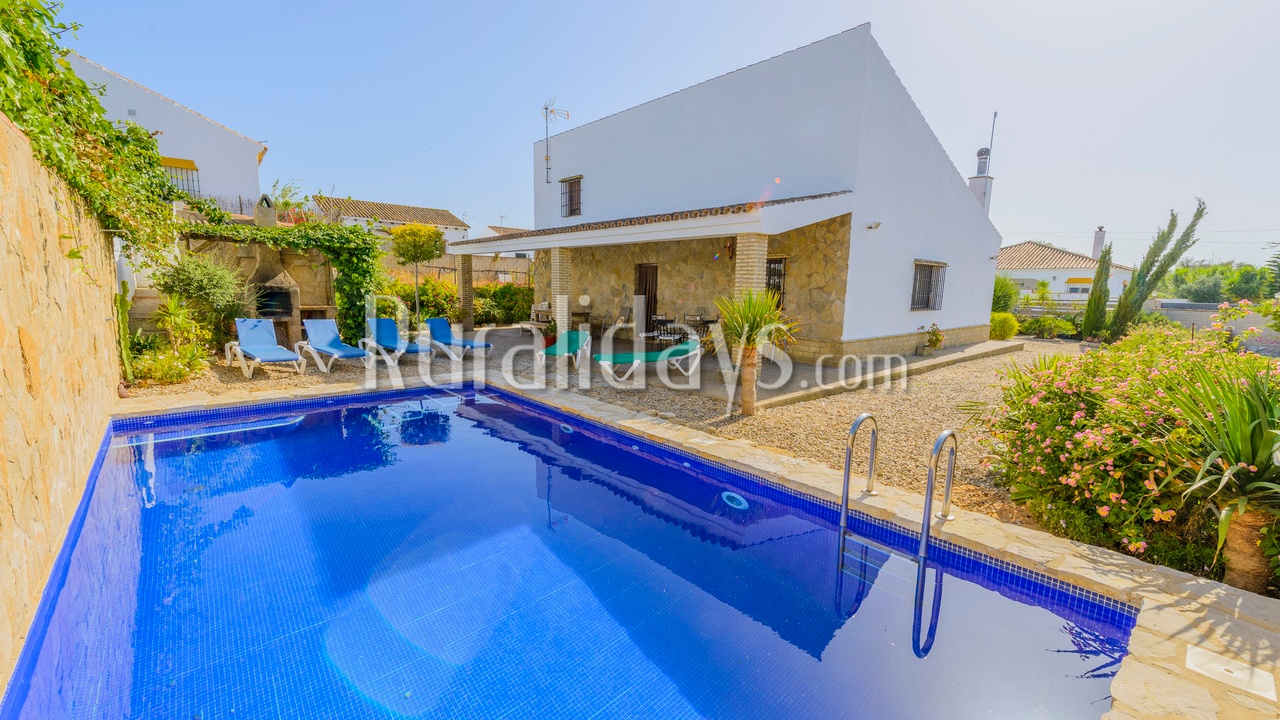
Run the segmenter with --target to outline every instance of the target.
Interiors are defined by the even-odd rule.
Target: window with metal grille
[[[187,193],[195,197],[199,197],[200,193],[200,187],[198,170],[183,168],[164,166],[164,170],[169,176],[173,185],[178,189]]]
[[[581,215],[581,176],[561,180],[562,192],[562,217],[576,216]]]
[[[914,267],[914,274],[911,301],[911,310],[935,310],[940,309],[941,305],[946,264],[942,263],[926,261],[916,261]]]
[[[785,290],[786,258],[780,257],[776,258],[768,258],[766,265],[766,287],[777,294],[779,302],[779,308],[785,308]]]

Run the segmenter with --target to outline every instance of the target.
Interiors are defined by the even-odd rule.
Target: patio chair
[[[431,355],[431,349],[402,339],[394,318],[368,318],[366,322],[370,337],[363,338],[360,342],[360,347],[371,352],[376,351],[389,366],[396,366],[401,356],[405,354],[420,354]]]
[[[648,364],[666,363],[670,367],[677,370],[688,378],[697,368],[704,351],[702,344],[696,340],[688,340],[682,343],[657,351],[641,353],[627,353],[597,354],[593,356],[603,369],[619,381],[626,382],[638,368]],[[625,372],[619,375],[618,368],[625,368]]]
[[[235,318],[238,340],[227,343],[224,348],[227,366],[231,366],[234,355],[245,377],[252,378],[254,369],[261,364],[290,362],[300,375],[305,372],[305,361],[303,357],[277,344],[273,320],[265,319]]]
[[[538,312],[548,312],[550,308],[550,302],[542,302],[531,307],[530,316],[529,320],[520,323],[521,330],[528,330],[535,338],[542,334],[543,330],[548,327],[549,323],[538,320]]]
[[[458,361],[463,359],[469,350],[492,348],[491,344],[453,337],[451,323],[445,318],[433,318],[425,320],[431,345],[440,348],[451,360]],[[455,356],[454,349],[458,351]]]
[[[590,356],[591,337],[589,333],[576,330],[569,330],[559,334],[555,342],[551,345],[537,350],[538,360],[543,362],[546,356],[567,356],[571,358],[575,369],[581,366]]]
[[[295,344],[295,352],[301,356],[304,351],[309,352],[321,372],[328,373],[338,359],[357,359],[367,367],[371,367],[376,357],[366,350],[346,344],[341,340],[335,319],[309,319],[302,321],[308,338]],[[329,357],[327,365],[323,356]]]

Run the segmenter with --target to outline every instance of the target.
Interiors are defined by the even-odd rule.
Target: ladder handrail
[[[842,491],[840,518],[839,528],[842,536],[847,527],[847,522],[851,461],[853,445],[862,424],[869,421],[871,430],[870,450],[866,489],[866,494],[873,496],[878,494],[874,487],[874,470],[876,453],[878,430],[877,422],[871,413],[863,413],[855,419],[850,428],[846,443],[846,453]]]
[[[931,512],[939,461],[943,450],[950,441],[951,447],[948,459],[947,473],[944,485],[944,496],[942,510],[937,516],[939,519],[952,520],[956,519],[951,513],[951,493],[954,476],[954,468],[958,445],[958,440],[955,432],[947,428],[940,434],[934,445],[928,475],[918,556],[922,558],[926,557],[932,522]]]

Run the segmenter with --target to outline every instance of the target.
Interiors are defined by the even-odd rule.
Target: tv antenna
[[[568,119],[570,114],[567,110],[558,109],[554,107],[556,101],[554,97],[546,102],[542,109],[544,117],[544,158],[546,169],[546,183],[550,184],[549,124],[559,117]]]
[[[998,111],[993,113],[990,138],[988,146],[988,174],[990,171],[990,153],[994,145],[994,138],[996,123],[998,116]]]

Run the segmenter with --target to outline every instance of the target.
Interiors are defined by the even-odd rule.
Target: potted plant
[[[922,356],[929,356],[933,355],[935,351],[941,347],[946,337],[937,323],[933,323],[927,327],[922,325],[917,329],[926,333],[925,344],[921,345],[916,348],[916,354]]]
[[[541,330],[543,346],[548,348],[555,343],[558,335],[557,323],[553,317]]]
[[[740,396],[740,407],[743,415],[755,415],[756,385],[759,360],[759,346],[765,342],[776,345],[784,344],[791,339],[796,325],[785,317],[780,309],[778,294],[770,290],[759,291],[745,290],[736,298],[725,297],[719,298],[714,302],[722,315],[720,323],[726,344],[741,351],[739,379],[741,387]]]
[[[1226,563],[1224,583],[1262,594],[1274,574],[1261,542],[1267,529],[1276,526],[1280,508],[1280,389],[1265,368],[1260,368],[1255,356],[1222,355],[1209,364],[1192,367],[1185,382],[1170,391],[1162,404],[1175,423],[1164,437],[1146,441],[1153,454],[1165,458],[1171,469],[1172,488],[1181,490],[1184,501],[1209,507],[1218,520],[1218,549]]]

